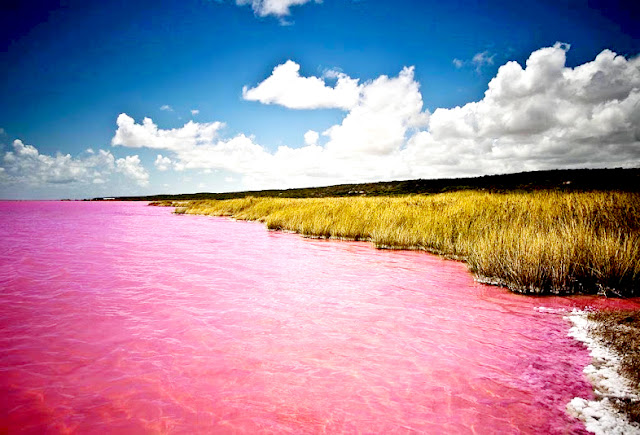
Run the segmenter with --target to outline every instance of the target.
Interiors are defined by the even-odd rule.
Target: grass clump
[[[423,249],[467,261],[470,268],[481,280],[506,286],[517,292],[542,294],[603,293],[624,296],[640,296],[640,194],[616,192],[562,192],[546,191],[515,193],[490,193],[479,191],[460,191],[426,196],[327,198],[243,198],[217,201],[209,200],[182,202],[184,213],[223,216],[264,222],[270,229],[294,231],[306,236],[372,241],[378,248]]]
[[[588,318],[597,324],[593,331],[606,346],[614,350],[621,358],[620,368],[621,374],[631,381],[632,386],[635,391],[640,391],[640,311],[620,311],[616,312],[603,311],[588,313]],[[640,402],[632,399],[614,399],[613,402],[618,409],[626,414],[631,421],[640,423]]]
[[[174,206],[174,201],[168,200],[160,200],[158,201],[152,201],[147,204],[150,206]]]

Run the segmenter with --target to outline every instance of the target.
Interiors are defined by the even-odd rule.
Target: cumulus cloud
[[[160,110],[165,111],[171,111],[172,113],[173,109],[170,105],[165,104],[160,107]]]
[[[100,150],[96,153],[90,153],[85,157],[74,158],[69,154],[59,154],[52,156],[40,153],[34,146],[25,144],[20,140],[14,140],[13,145],[13,150],[5,153],[1,164],[4,176],[2,180],[6,183],[21,183],[36,186],[48,184],[90,183],[95,179],[101,180],[114,170],[114,157],[109,151]]]
[[[305,144],[309,146],[316,145],[319,139],[319,133],[315,131],[311,130],[308,130],[304,135],[304,140]]]
[[[313,0],[236,0],[236,5],[250,5],[252,8],[255,14],[261,17],[272,15],[278,17],[282,17],[290,15],[290,8],[293,6],[303,5],[312,1]],[[316,3],[321,3],[321,0],[315,0]]]
[[[382,76],[360,85],[357,100],[351,104],[351,108],[341,124],[335,125],[322,133],[327,139],[325,146],[317,145],[321,134],[310,129],[304,136],[304,146],[298,147],[281,146],[273,153],[254,142],[253,138],[241,134],[232,138],[221,138],[212,134],[203,139],[194,136],[207,125],[190,122],[180,129],[162,130],[147,117],[139,124],[126,114],[121,114],[117,119],[118,128],[112,142],[116,145],[162,149],[173,152],[174,169],[222,169],[242,175],[246,185],[252,187],[281,187],[386,178],[404,175],[407,171],[401,159],[400,153],[408,135],[428,123],[428,113],[423,111],[423,104],[418,83],[414,80],[414,68],[405,68],[395,77]],[[214,129],[217,134],[221,123],[212,123],[219,126]],[[287,100],[281,104],[290,104]]]
[[[191,169],[210,169],[223,168],[240,172],[248,170],[253,166],[258,166],[264,163],[263,158],[269,155],[264,149],[253,142],[251,138],[241,134],[229,139],[218,139],[218,131],[224,124],[219,122],[207,123],[197,123],[190,121],[181,128],[166,130],[161,129],[149,118],[144,118],[141,124],[136,123],[133,118],[123,113],[118,116],[117,123],[118,128],[112,140],[112,144],[127,147],[161,149],[174,153],[176,158],[174,168],[178,170]],[[160,162],[164,161],[161,156]]]
[[[335,125],[322,133],[330,138],[326,147],[338,154],[364,154],[383,155],[398,151],[404,143],[407,132],[412,128],[424,127],[428,121],[428,113],[422,112],[423,102],[418,83],[414,79],[414,68],[410,67],[402,70],[397,77],[389,77],[384,75],[362,86],[361,96],[358,102],[345,117],[341,124]]]
[[[406,67],[396,77],[381,76],[374,80],[363,83],[358,101],[341,122],[329,128],[322,133],[328,139],[324,146],[309,143],[301,148],[280,147],[270,162],[276,170],[269,173],[249,174],[244,181],[254,187],[266,185],[280,187],[303,186],[364,181],[375,181],[407,178],[411,173],[411,164],[403,156],[407,138],[428,124],[429,113],[423,110],[423,102],[418,83],[414,80],[414,67]]]
[[[66,154],[59,153],[54,156],[40,153],[38,149],[32,145],[25,144],[20,140],[15,140],[12,145],[12,150],[5,152],[0,163],[0,184],[7,186],[14,185],[25,185],[33,187],[39,187],[55,185],[94,185],[107,183],[115,172],[119,172],[143,185],[148,185],[148,175],[141,165],[138,156],[128,156],[122,159],[115,159],[111,152],[100,149],[96,151],[90,148],[76,157]]]
[[[245,98],[251,91],[260,90],[249,97],[265,103],[295,108],[338,107],[347,112],[341,122],[320,133],[311,129],[295,144],[271,151],[256,143],[253,137],[242,134],[229,138],[221,137],[222,123],[188,123],[179,129],[162,130],[147,117],[140,124],[124,113],[117,118],[118,128],[112,141],[114,145],[160,149],[169,154],[174,169],[219,169],[238,174],[247,188],[293,187],[362,181],[467,176],[541,169],[640,165],[640,58],[627,59],[606,49],[592,61],[574,68],[566,67],[567,44],[557,44],[532,52],[524,67],[515,62],[508,62],[500,67],[481,100],[450,109],[438,108],[431,114],[423,109],[422,95],[412,67],[405,68],[396,76],[382,76],[362,83],[336,71],[355,90],[348,98],[316,77],[300,77],[298,65],[290,61],[277,67],[269,78],[250,90],[245,89]],[[299,90],[292,94],[281,84],[281,67]]]
[[[289,60],[283,64],[276,66],[269,77],[253,88],[243,87],[243,99],[253,101],[258,101],[264,104],[278,104],[293,109],[337,108],[347,110],[353,108],[358,102],[361,89],[357,79],[353,79],[342,73],[333,71],[331,75],[325,77],[337,79],[335,86],[327,86],[323,78],[315,77],[302,77],[299,72],[301,65]]]
[[[144,118],[142,124],[136,124],[132,118],[123,113],[118,116],[117,121],[118,129],[112,141],[112,145],[121,145],[129,147],[143,147],[176,151],[191,149],[200,144],[207,144],[212,142],[218,134],[218,130],[224,126],[222,122],[202,123],[198,123],[190,121],[181,128],[168,130],[162,130],[149,118]]]
[[[640,59],[628,60],[606,49],[594,60],[572,69],[565,67],[566,45],[557,44],[553,47],[536,51],[531,55],[524,69],[515,62],[510,62],[501,67],[496,77],[492,80],[483,101],[452,110],[434,113],[432,131],[440,141],[450,140],[451,134],[484,146],[494,154],[496,163],[502,161],[509,167],[528,165],[551,167],[559,165],[590,165],[617,164],[638,165],[640,129],[639,119]]]
[[[193,116],[197,115],[201,112],[197,109],[193,109],[190,111]]]
[[[524,67],[513,61],[501,66],[496,76],[491,80],[482,100],[450,109],[438,109],[432,114],[428,130],[417,134],[411,139],[408,148],[412,156],[426,172],[428,167],[435,174],[455,174],[458,169],[473,174],[568,167],[631,166],[640,164],[640,58],[627,59],[606,49],[592,61],[573,68],[565,67],[567,44],[558,44],[532,52]]]
[[[169,169],[171,165],[172,161],[167,157],[165,157],[160,154],[158,154],[154,163],[157,169],[161,171],[165,171]]]
[[[124,158],[117,159],[115,162],[116,166],[116,171],[123,173],[126,176],[134,180],[141,186],[147,186],[149,183],[149,175],[146,170],[142,167],[141,162],[137,154],[132,156],[127,156]]]

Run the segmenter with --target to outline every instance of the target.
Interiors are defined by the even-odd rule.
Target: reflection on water
[[[583,432],[583,425],[566,414],[566,404],[575,396],[592,397],[591,388],[581,372],[590,359],[582,345],[567,337],[568,325],[561,310],[587,306],[640,307],[638,300],[625,302],[584,297],[531,298],[473,282],[464,264],[417,252],[375,250],[365,243],[311,240],[291,234],[268,232],[261,224],[206,217],[171,215],[171,209],[148,207],[142,203],[4,202],[0,204],[0,431],[17,432],[147,433],[151,432],[402,433],[496,433]]]

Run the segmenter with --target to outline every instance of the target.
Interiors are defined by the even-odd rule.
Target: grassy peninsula
[[[226,200],[207,200],[180,202],[168,201],[162,205],[179,205],[179,213],[223,216],[264,222],[269,229],[294,231],[305,236],[370,241],[380,248],[407,249],[421,249],[466,261],[471,271],[482,281],[503,285],[516,292],[538,294],[596,293],[627,297],[640,296],[640,194],[632,192],[576,192],[542,191],[502,193],[489,193],[481,191],[460,191],[430,195],[413,195],[393,197],[311,198],[262,198],[248,197]]]

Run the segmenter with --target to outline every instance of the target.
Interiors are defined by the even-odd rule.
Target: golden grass
[[[427,196],[334,198],[247,198],[217,201],[213,200],[181,202],[179,212],[232,217],[263,222],[271,229],[294,231],[306,236],[372,241],[379,248],[422,249],[465,260],[471,269],[481,280],[504,285],[515,291],[526,293],[606,293],[624,296],[640,295],[640,194],[611,192],[567,193],[547,191],[503,194],[474,191],[463,191]]]

